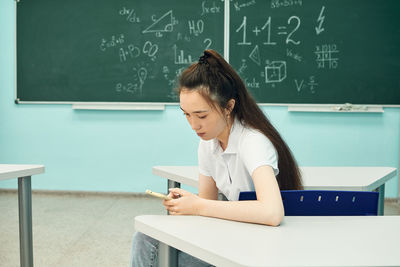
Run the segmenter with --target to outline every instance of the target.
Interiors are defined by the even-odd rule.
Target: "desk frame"
[[[357,173],[361,172],[365,169],[369,172],[375,173],[373,172],[377,170],[381,176],[376,179],[369,179],[369,181],[361,184],[351,183],[344,185],[336,183],[336,184],[325,185],[315,182],[315,179],[310,179],[314,181],[304,181],[304,190],[329,190],[362,191],[375,191],[379,192],[378,211],[378,215],[384,215],[384,205],[385,183],[392,178],[396,176],[396,168],[386,167],[299,167],[303,174],[308,177],[313,176],[321,176],[321,172],[325,170],[329,172],[334,172],[334,170],[339,170],[344,173],[350,172],[349,177],[355,169]],[[181,183],[197,188],[198,186],[198,173],[197,166],[154,166],[152,170],[154,175],[156,175],[168,179],[168,189],[172,187],[180,187]]]
[[[285,218],[281,226],[277,227],[231,221],[214,218],[197,216],[140,215],[135,218],[135,229],[162,242],[209,263],[218,266],[242,266],[327,266],[400,266],[400,259],[397,254],[398,241],[400,237],[400,230],[398,226],[400,222],[400,216],[289,216]],[[287,251],[292,251],[293,257],[287,257]],[[166,262],[159,262],[159,266],[168,266]],[[382,235],[386,235],[385,242],[382,242]]]
[[[16,165],[0,164],[0,180],[10,179],[18,177],[18,195],[19,217],[19,226],[20,248],[20,267],[33,267],[33,245],[32,222],[32,198],[31,179],[31,175],[39,174],[44,172],[44,166],[40,165]]]
[[[180,188],[182,183],[189,185],[189,186],[198,187],[198,173],[195,174],[193,171],[196,166],[181,166],[187,169],[180,174],[173,173],[175,171],[169,171],[162,168],[167,168],[170,166],[154,166],[153,169],[153,174],[163,177],[167,179],[167,191],[168,193],[170,188]],[[379,192],[378,209],[378,215],[384,215],[384,204],[385,182],[395,176],[396,172],[396,168],[390,168],[385,176],[381,178],[379,183],[370,184],[366,187],[346,188],[347,190],[364,191],[375,191]],[[161,264],[169,264],[166,266],[177,266],[178,256],[178,251],[174,248],[167,245],[160,241],[159,246],[159,262],[161,267]],[[309,185],[304,185],[304,189],[313,190],[321,189],[324,190],[341,190],[341,188],[337,188],[333,187],[322,188],[317,186]]]

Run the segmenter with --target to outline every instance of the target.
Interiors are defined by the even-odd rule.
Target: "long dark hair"
[[[278,154],[278,163],[279,173],[276,177],[281,190],[298,190],[302,189],[301,174],[295,159],[292,154],[288,146],[278,132],[270,122],[249,93],[240,77],[230,65],[225,61],[223,57],[213,50],[205,50],[204,55],[200,57],[199,61],[193,64],[183,71],[179,79],[179,85],[178,90],[179,94],[182,90],[197,90],[208,102],[211,106],[220,110],[227,108],[228,100],[235,99],[235,104],[233,110],[231,111],[232,119],[236,117],[239,121],[245,125],[258,130],[264,134],[273,144]]]

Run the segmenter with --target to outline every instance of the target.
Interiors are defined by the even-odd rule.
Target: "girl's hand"
[[[163,204],[168,211],[172,215],[198,215],[198,208],[201,198],[196,195],[182,189],[178,188],[172,188],[168,190],[170,191],[169,196],[173,198],[172,200],[163,200]]]

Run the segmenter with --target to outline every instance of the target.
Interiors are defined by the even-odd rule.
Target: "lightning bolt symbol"
[[[316,33],[318,35],[325,30],[324,29],[323,27],[322,29],[322,25],[324,21],[325,17],[323,14],[325,8],[326,7],[322,6],[319,16],[317,20],[318,23],[319,21],[319,23],[318,27],[315,27]]]

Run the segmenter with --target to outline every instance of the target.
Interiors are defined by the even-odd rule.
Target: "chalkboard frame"
[[[325,8],[334,10],[338,10],[337,6],[342,7],[343,2],[338,1],[330,2],[321,2],[313,3],[303,10],[302,7],[300,9],[292,8],[292,6],[305,6],[304,1],[294,1],[273,0],[269,1],[264,1],[259,5],[260,2],[248,1],[241,7],[235,6],[236,12],[231,12],[230,15],[231,34],[240,35],[230,39],[230,52],[236,55],[230,63],[238,72],[247,85],[249,90],[258,101],[260,98],[263,103],[268,101],[268,99],[272,99],[268,105],[282,105],[296,107],[300,109],[311,106],[310,111],[315,111],[317,106],[324,111],[330,110],[346,112],[350,110],[353,112],[372,112],[377,107],[400,107],[400,81],[395,73],[400,72],[400,66],[399,61],[400,55],[396,47],[400,46],[400,30],[394,26],[398,24],[392,22],[399,22],[397,15],[393,16],[400,7],[400,2],[393,1],[380,3],[373,1],[368,1],[364,4],[369,5],[369,9],[357,8],[360,3],[352,1],[352,5],[345,17],[339,12],[329,14]],[[289,88],[288,81],[290,80],[288,72],[293,71],[287,64],[297,60],[294,56],[297,52],[295,48],[292,56],[286,55],[286,50],[291,50],[299,44],[295,42],[300,40],[292,37],[297,35],[296,30],[302,27],[294,28],[298,20],[298,26],[304,24],[303,18],[316,23],[318,18],[322,23],[325,17],[325,13],[328,13],[327,17],[335,17],[331,14],[335,14],[337,18],[331,21],[331,24],[337,21],[360,20],[363,26],[367,17],[367,26],[360,28],[354,28],[358,31],[363,32],[357,37],[363,41],[354,49],[353,37],[342,39],[337,39],[339,43],[347,40],[351,49],[342,49],[347,53],[352,52],[351,57],[345,57],[347,62],[355,62],[353,53],[361,47],[361,51],[384,51],[384,60],[373,62],[375,64],[365,64],[363,59],[359,63],[362,70],[364,65],[373,70],[378,70],[378,76],[372,71],[371,75],[366,75],[361,71],[354,71],[357,76],[362,76],[359,81],[348,73],[348,67],[344,69],[344,76],[336,76],[336,78],[329,78],[328,84],[323,85],[321,91],[329,92],[328,88],[332,88],[331,92],[336,90],[336,88],[341,88],[340,93],[330,94],[340,100],[335,102],[334,98],[326,98],[326,100],[321,100],[322,93],[318,93],[312,96],[312,101],[305,100],[303,89],[295,96],[285,96],[288,90],[292,95],[296,95],[295,90]],[[278,70],[270,73],[283,72],[282,78],[278,78],[273,81],[267,81],[267,68]],[[292,46],[289,46],[286,37],[286,45],[279,43],[279,35],[272,36],[274,30],[284,37],[289,36],[294,33],[290,39]],[[252,38],[248,36],[256,35],[254,26],[259,26],[258,31],[262,37],[263,44],[258,43],[255,39],[261,37]],[[374,21],[377,26],[376,28],[380,29],[377,36],[367,35],[371,33],[371,26]],[[376,50],[371,50],[363,49],[367,40],[372,40],[372,47]],[[355,32],[351,26],[357,26],[354,24],[349,25],[344,22],[339,27],[351,29],[350,33]],[[301,77],[296,85],[291,79],[291,87],[296,87],[304,81],[303,85],[308,82]],[[342,89],[340,81],[344,81],[345,85],[354,83],[354,86],[348,86],[348,91]],[[258,23],[251,23],[253,13],[260,17]],[[332,29],[328,25],[335,35],[341,36],[345,32],[340,32],[336,28]],[[258,75],[259,71],[263,74],[264,70],[265,65],[265,74],[258,78],[254,81],[253,77]],[[369,22],[369,18],[383,18],[385,19],[382,24],[381,20],[373,20],[373,22]],[[356,53],[369,60],[370,55],[366,53],[364,54]],[[306,62],[310,65],[310,58],[298,60]],[[257,69],[253,67],[258,63],[259,67],[261,62],[261,68]],[[374,46],[374,43],[379,43],[384,47]],[[311,26],[307,31],[312,32],[315,31]],[[279,94],[280,100],[272,100]],[[310,10],[320,8],[313,12],[311,17]],[[286,20],[282,18],[287,19],[287,27],[278,27],[286,24]],[[270,56],[263,58],[262,52]],[[328,68],[325,62],[325,69],[322,67],[323,72]],[[302,12],[306,13],[308,16],[302,17]],[[286,58],[276,60],[276,58],[282,58],[285,53]],[[272,5],[277,5],[279,2],[280,7],[272,7]],[[251,6],[256,8],[250,13]],[[318,54],[316,49],[313,54],[315,53],[314,58]],[[303,66],[303,70],[308,70],[308,67]],[[331,84],[330,80],[339,81]],[[258,12],[261,8],[263,11],[265,7],[265,12]],[[282,64],[278,66],[272,65],[275,63]],[[300,50],[300,57],[303,56],[301,49]],[[349,8],[347,4],[342,8]],[[305,37],[300,34],[296,37]],[[367,83],[364,81],[372,81],[372,83]],[[389,93],[376,93],[380,91]],[[352,12],[353,8],[358,12]],[[237,14],[242,12],[241,17]],[[393,52],[388,54],[387,50]],[[321,62],[324,63],[325,56]],[[256,55],[252,59],[251,55]],[[264,63],[263,59],[268,59]],[[265,79],[265,83],[263,85],[263,79]],[[381,66],[380,69],[375,66]],[[244,74],[247,71],[249,75]],[[280,87],[281,83],[285,85]],[[273,12],[278,9],[277,13]],[[264,24],[263,29],[260,27]],[[320,48],[322,46],[317,43]],[[318,46],[310,46],[312,48]],[[263,49],[260,47],[268,47]],[[339,57],[339,65],[341,60]],[[291,111],[295,111],[294,107]],[[371,45],[368,42],[367,46]],[[374,77],[369,79],[369,76]],[[388,17],[386,20],[386,13]],[[236,49],[238,47],[243,49]],[[248,52],[241,52],[242,50]],[[300,69],[299,66],[296,71]],[[350,70],[357,70],[355,68]],[[254,51],[258,52],[253,54]],[[324,25],[326,26],[326,20]]]
[[[201,32],[198,34],[191,32],[191,36],[188,36],[189,29],[184,32],[174,30],[168,31],[166,24],[169,22],[164,23],[160,28],[165,26],[166,27],[160,31],[165,33],[164,38],[169,33],[173,34],[178,37],[180,33],[183,36],[176,42],[171,42],[175,47],[180,42],[186,41],[190,46],[195,42],[197,36],[203,37],[202,41],[199,45],[193,46],[195,47],[200,46],[203,48],[195,50],[194,54],[190,53],[186,54],[187,51],[184,52],[176,49],[175,54],[175,58],[180,58],[186,63],[177,63],[177,61],[174,62],[173,56],[174,52],[172,51],[172,58],[172,62],[168,64],[178,64],[179,69],[182,69],[180,64],[186,64],[186,66],[191,65],[186,61],[191,59],[193,63],[201,54],[204,48],[210,47],[211,49],[215,49],[214,46],[220,47],[216,50],[222,54],[224,52],[225,42],[225,36],[221,36],[219,32],[223,33],[225,18],[225,10],[224,10],[226,3],[224,0],[216,0],[221,2],[219,4],[217,1],[217,12],[204,12],[208,4],[212,3],[213,0],[207,0],[205,1],[199,1],[196,5],[192,5],[189,9],[191,8],[196,10],[196,13],[185,15],[186,14],[181,11],[185,9],[184,5],[180,5],[184,7],[177,8],[178,12],[180,12],[181,16],[180,18],[175,15],[175,8],[168,8],[169,3],[166,3],[161,6],[165,8],[158,7],[154,10],[154,5],[141,5],[146,7],[142,10],[147,10],[147,12],[142,12],[142,16],[146,17],[147,21],[151,16],[151,21],[144,22],[143,17],[142,20],[143,24],[147,23],[147,25],[140,25],[138,31],[148,36],[150,35],[157,36],[157,32],[161,29],[152,30],[151,27],[157,27],[155,25],[159,26],[158,21],[166,20],[165,18],[169,19],[169,15],[173,21],[176,17],[181,24],[186,26],[180,26],[180,28],[187,28],[187,23],[194,22],[196,27],[193,31],[199,30]],[[18,4],[16,1],[15,6],[15,30],[16,34],[15,37],[17,48],[15,51],[16,64],[15,69],[16,69],[15,84],[15,100],[14,100],[16,104],[60,104],[67,105],[72,104],[74,109],[79,109],[83,106],[99,107],[103,104],[104,109],[120,109],[134,110],[138,109],[155,110],[164,109],[166,105],[177,105],[179,101],[177,95],[173,98],[169,96],[170,95],[175,94],[175,85],[168,86],[168,91],[171,91],[167,96],[163,95],[162,100],[148,101],[144,98],[137,101],[132,101],[123,99],[119,101],[113,98],[112,101],[94,100],[49,100],[28,100],[23,97],[18,97],[20,96],[19,92],[23,90],[19,90],[20,86],[19,87],[18,77],[19,73],[18,68],[19,63],[18,60],[18,45],[17,41],[18,35]],[[176,85],[177,78],[174,73],[171,69],[168,79],[170,85],[173,80]],[[209,16],[212,16],[211,21],[209,21],[208,27],[212,26],[212,31],[207,30],[206,24]],[[199,28],[203,26],[203,24],[198,24],[202,18],[204,20],[204,30],[203,35]],[[157,77],[167,76],[162,73],[158,70]],[[141,50],[141,55],[145,54],[144,51],[144,46],[142,52]],[[215,34],[216,33],[210,34],[212,32],[217,32],[218,39]],[[166,39],[160,38],[161,43]],[[132,14],[123,14],[129,17]],[[142,42],[146,45],[146,39]],[[136,62],[138,65],[143,63],[141,62]],[[126,2],[122,1],[119,1],[120,4]],[[164,54],[157,53],[162,57]],[[203,8],[203,14],[199,14],[202,12],[201,8]],[[207,10],[212,10],[209,6]],[[222,15],[217,17],[217,14],[221,14]],[[41,5],[48,2],[42,2]],[[209,37],[209,33],[211,39],[206,39]],[[182,53],[186,53],[185,54],[183,58]],[[33,91],[34,90],[30,90],[31,95]],[[80,98],[81,93],[80,92],[78,98]],[[179,20],[182,19],[183,24]],[[194,55],[198,52],[198,56]],[[184,19],[181,14],[184,14]],[[145,26],[148,29],[144,30]],[[168,98],[168,100],[166,101],[163,100]],[[135,8],[136,10],[136,5],[133,5]],[[61,90],[54,90],[58,92]],[[216,24],[219,27],[215,27]],[[144,31],[148,31],[145,34]],[[170,44],[170,41],[166,41]],[[187,49],[191,49],[189,46]],[[148,78],[151,75],[147,75]],[[178,22],[176,25],[179,26]],[[147,39],[148,37],[142,38]],[[25,12],[27,10],[25,7]],[[165,16],[166,13],[168,16]],[[118,15],[122,15],[121,13]],[[194,18],[192,21],[192,17]],[[169,55],[171,55],[169,51]],[[22,21],[25,22],[26,20]],[[23,27],[27,28],[26,26]],[[149,48],[150,46],[146,47]]]

